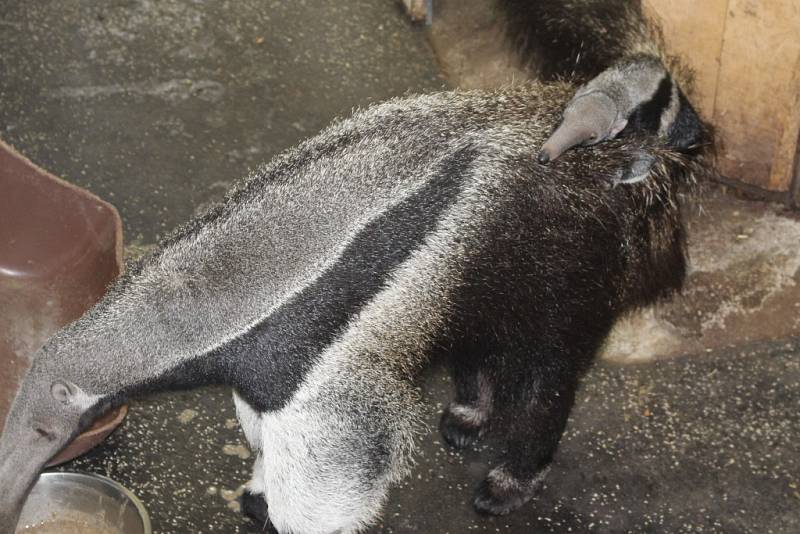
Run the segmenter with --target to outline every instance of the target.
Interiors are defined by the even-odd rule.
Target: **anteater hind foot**
[[[532,478],[524,479],[516,477],[503,465],[492,470],[482,482],[477,489],[473,504],[476,511],[486,515],[505,515],[520,507],[532,499],[542,487],[544,479],[549,468],[545,468]]]

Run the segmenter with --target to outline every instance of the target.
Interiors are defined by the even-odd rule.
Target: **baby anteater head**
[[[540,163],[546,164],[572,147],[591,145],[623,135],[650,134],[663,138],[669,147],[679,151],[689,151],[702,143],[705,132],[702,122],[658,57],[647,55],[636,55],[624,59],[579,88],[564,110],[562,122],[543,146],[538,158]]]

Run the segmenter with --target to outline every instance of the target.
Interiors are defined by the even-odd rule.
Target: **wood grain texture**
[[[791,182],[800,111],[796,106],[798,89],[796,69],[800,55],[800,2],[793,0],[730,0],[723,44],[714,118],[714,123],[719,129],[722,145],[719,163],[722,174],[774,191],[788,191]]]
[[[703,117],[713,123],[718,133],[718,160],[720,171],[726,176],[767,190],[785,192],[790,190],[796,166],[798,139],[800,135],[800,0],[645,0],[646,7],[662,26],[669,53],[677,55],[695,72],[695,84],[688,92]]]
[[[791,201],[794,207],[800,208],[800,140],[798,140],[798,144],[797,151],[795,158],[795,165],[793,183],[792,181]]]
[[[788,96],[787,105],[783,113],[782,132],[772,167],[769,184],[771,189],[784,190],[788,180],[788,186],[797,185],[796,173],[800,172],[800,168],[797,167],[800,148],[800,51],[798,51],[795,63],[791,70],[792,76],[788,89]],[[800,36],[795,38],[800,40]]]

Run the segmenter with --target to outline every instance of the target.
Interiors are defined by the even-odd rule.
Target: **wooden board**
[[[729,0],[714,116],[714,122],[720,130],[723,149],[718,163],[724,174],[773,191],[788,191],[790,187],[800,119],[800,111],[797,107],[797,94],[800,89],[796,75],[800,53],[800,2],[789,0]]]
[[[646,0],[646,4],[661,23],[670,52],[680,55],[696,72],[697,80],[693,96],[702,114],[716,126],[719,138],[719,168],[725,176],[771,191],[790,192],[795,174],[798,142],[800,138],[800,0]]]
[[[799,140],[797,153],[795,159],[795,169],[794,180],[792,186],[792,195],[794,199],[793,203],[795,207],[800,207],[800,142]]]
[[[773,163],[770,181],[772,188],[782,188],[784,174],[794,175],[790,185],[797,194],[800,185],[800,51],[792,69],[793,75],[788,91],[788,104],[784,113],[782,126],[783,132],[778,147],[777,153]],[[800,196],[795,201],[795,205],[800,206]],[[797,35],[794,39],[800,39]]]

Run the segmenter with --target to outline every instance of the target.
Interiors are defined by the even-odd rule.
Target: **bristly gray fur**
[[[575,83],[584,83],[593,78],[626,56],[646,55],[658,58],[685,92],[692,93],[693,74],[690,68],[677,57],[667,52],[661,27],[654,20],[646,18],[643,0],[492,0],[505,26],[505,34],[521,63],[529,67],[534,78],[541,80],[569,80]]]
[[[473,321],[483,322],[498,298],[508,302],[525,293],[538,306],[553,288],[546,272],[589,268],[603,289],[610,316],[677,288],[682,271],[676,191],[680,181],[691,182],[692,166],[652,137],[614,142],[596,151],[571,151],[550,169],[533,161],[533,151],[556,122],[575,86],[534,84],[496,93],[447,93],[394,100],[355,114],[260,169],[219,207],[174,233],[156,252],[133,267],[89,313],[54,336],[37,355],[13,407],[0,448],[0,479],[18,500],[10,504],[3,498],[0,514],[7,521],[41,465],[100,410],[146,391],[219,382],[235,385],[243,408],[266,399],[279,407],[271,412],[241,417],[252,446],[264,450],[253,484],[269,499],[271,520],[281,532],[354,532],[375,520],[389,485],[405,472],[417,425],[414,379],[427,362]],[[247,383],[255,365],[276,365],[234,341],[266,324],[347,257],[349,245],[389,212],[397,220],[422,221],[430,215],[408,205],[405,212],[391,212],[422,190],[442,203],[430,205],[440,213],[379,286],[307,361],[285,360],[275,370],[298,380],[296,388],[270,400],[271,391],[280,391],[281,383]],[[636,187],[609,190],[603,185],[644,150],[656,160],[650,179]],[[291,321],[272,331],[274,343],[313,338],[330,328],[323,316],[311,331],[294,331]],[[622,261],[611,271],[590,266],[602,240]],[[61,403],[48,393],[54,380],[66,384],[73,396]],[[337,292],[364,283],[368,270],[351,280],[345,268]],[[396,234],[378,255],[394,254]],[[533,312],[517,303],[518,320]],[[576,246],[585,236],[593,242]]]
[[[506,35],[522,62],[530,66],[536,78],[543,80],[567,79],[583,83],[596,76],[622,57],[633,54],[645,54],[662,57],[663,48],[659,29],[646,20],[641,0],[494,0],[505,21]]]
[[[57,334],[36,354],[10,412],[0,445],[0,534],[11,534],[26,494],[43,464],[104,409],[148,392],[217,383],[233,386],[240,421],[257,459],[247,493],[280,533],[354,533],[377,520],[389,487],[406,473],[420,423],[416,378],[432,359],[445,355],[453,363],[457,397],[441,424],[448,442],[458,446],[480,437],[490,423],[507,435],[507,450],[480,487],[474,505],[479,511],[501,515],[526,502],[540,486],[565,426],[579,379],[620,314],[679,290],[686,269],[679,191],[704,171],[702,125],[666,75],[633,82],[619,62],[569,82],[536,83],[496,92],[454,92],[392,100],[356,113],[262,167],[216,208],[176,231],[152,254],[131,267],[92,311]],[[608,67],[617,69],[601,87],[624,112],[630,132],[595,148],[568,150],[547,166],[538,164],[534,155],[557,125],[579,86]],[[641,14],[622,6],[608,39],[619,39],[615,52],[641,52],[642,34],[625,14]],[[598,19],[552,17],[548,32],[573,21],[597,38]],[[647,58],[628,73],[647,72]],[[574,0],[563,5],[579,10],[588,2]],[[567,48],[584,51],[584,40]]]

